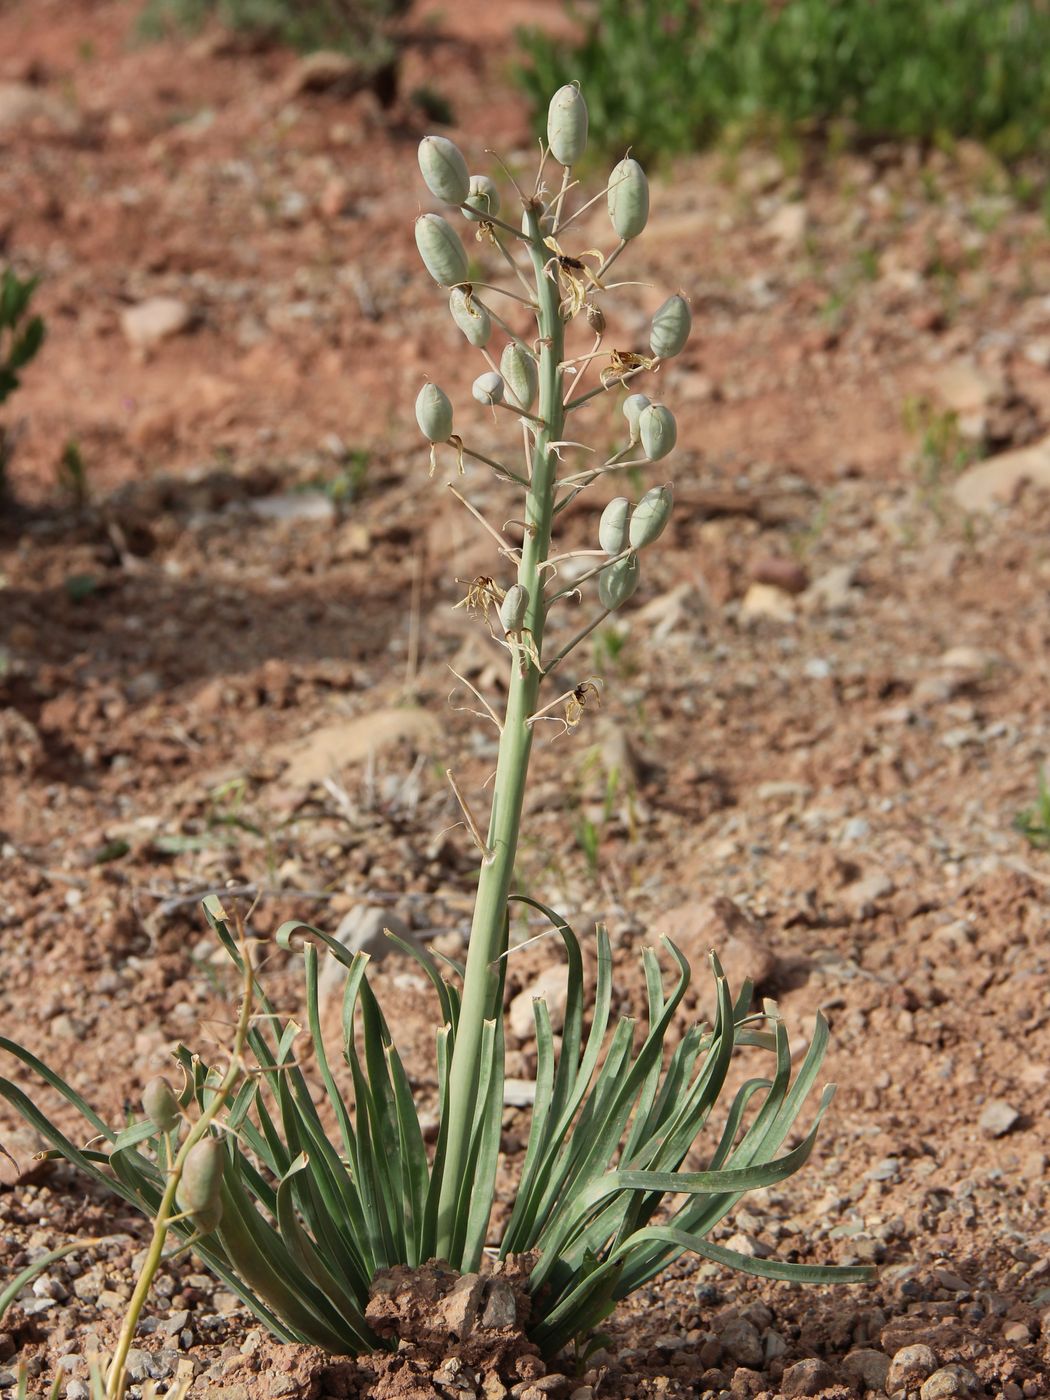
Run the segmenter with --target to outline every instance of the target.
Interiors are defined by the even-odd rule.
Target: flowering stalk
[[[507,904],[515,858],[532,741],[530,718],[537,708],[546,606],[543,595],[542,567],[548,559],[556,488],[557,457],[550,444],[561,440],[564,418],[561,363],[564,355],[564,324],[560,315],[560,281],[545,271],[549,259],[535,207],[525,209],[528,250],[535,276],[540,341],[538,425],[533,436],[530,483],[525,500],[525,531],[516,581],[528,598],[523,625],[532,636],[532,655],[522,649],[511,664],[508,696],[500,739],[487,842],[488,853],[482,861],[471,929],[460,1019],[451,1066],[449,1135],[443,1164],[438,1223],[439,1252],[453,1253],[464,1169],[474,1118],[478,1060],[485,1021],[498,1015],[498,960],[506,950]]]
[[[498,192],[487,177],[471,177],[461,153],[446,137],[426,137],[419,147],[419,165],[428,188],[441,202],[458,206],[500,252],[532,298],[538,353],[478,297],[478,285],[466,283],[467,258],[457,233],[444,217],[428,212],[416,222],[416,241],[425,266],[438,284],[450,288],[450,310],[456,324],[490,367],[473,382],[474,399],[518,414],[526,433],[528,481],[465,445],[452,431],[452,404],[436,385],[424,384],[417,400],[417,420],[432,444],[450,442],[458,453],[489,464],[503,480],[519,480],[525,486],[524,537],[518,557],[517,579],[499,613],[511,654],[509,684],[467,958],[461,1008],[450,1069],[447,1137],[434,1169],[441,1174],[437,1233],[438,1251],[451,1260],[460,1256],[465,1227],[462,1195],[468,1178],[476,1191],[491,1187],[476,1174],[488,1168],[471,1159],[481,1108],[479,1067],[487,1035],[502,1065],[500,960],[507,950],[507,912],[534,726],[566,700],[538,703],[543,677],[635,590],[639,574],[637,551],[659,532],[633,530],[628,541],[629,501],[619,506],[623,538],[588,575],[598,577],[601,611],[544,665],[543,650],[548,608],[566,592],[544,593],[553,524],[563,487],[574,496],[598,471],[582,482],[557,476],[567,414],[662,357],[679,352],[689,332],[689,308],[680,296],[660,310],[660,349],[621,363],[613,351],[600,388],[573,401],[566,395],[566,380],[601,353],[605,319],[596,298],[605,288],[583,259],[603,270],[646,225],[649,203],[648,183],[640,166],[628,158],[614,167],[606,193],[618,249],[608,257],[590,249],[579,258],[566,255],[556,240],[557,227],[573,222],[565,207],[572,166],[581,158],[587,139],[587,108],[577,87],[570,84],[554,95],[549,108],[547,157],[562,167],[559,187],[546,204],[540,174],[532,197],[523,196],[521,230],[497,218]],[[674,443],[674,419],[666,408],[634,394],[628,420],[632,441],[602,469],[615,469],[638,441],[645,461],[666,454]],[[565,326],[583,310],[595,337],[591,354],[566,361]],[[532,286],[495,227],[517,239],[531,263]],[[498,369],[488,347],[494,321],[509,335]],[[669,490],[660,487],[657,511],[665,521],[671,505]],[[659,432],[636,426],[646,412]],[[577,699],[565,724],[571,728],[582,702]],[[516,617],[506,616],[512,595]]]

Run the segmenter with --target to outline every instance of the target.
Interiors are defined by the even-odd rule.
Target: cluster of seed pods
[[[424,213],[416,220],[415,238],[422,261],[435,282],[448,289],[451,318],[469,344],[483,352],[491,367],[473,380],[472,397],[487,408],[503,407],[529,418],[538,392],[537,357],[483,301],[468,276],[468,257],[455,227],[439,213]],[[660,486],[647,493],[632,510],[624,497],[609,503],[599,529],[601,549],[613,560],[597,574],[602,607],[610,612],[630,598],[639,580],[638,551],[656,539],[667,524],[672,502],[670,486]],[[500,220],[500,191],[487,175],[471,175],[461,150],[446,137],[431,135],[420,141],[418,162],[426,187],[438,201],[458,208],[468,221],[490,232],[517,233],[512,224]],[[619,244],[591,280],[579,304],[562,305],[566,321],[582,309],[599,340],[606,323],[600,307],[588,296],[605,289],[599,278],[628,243],[642,234],[649,216],[649,184],[641,164],[627,155],[612,168],[606,187],[608,217]],[[673,450],[678,429],[671,409],[641,393],[630,393],[622,404],[629,436],[625,448],[601,468],[661,461]],[[691,312],[685,297],[675,293],[662,304],[651,320],[647,354],[635,353],[608,373],[625,384],[640,369],[651,369],[681,353],[691,331]],[[588,135],[588,110],[578,87],[570,83],[554,94],[548,111],[547,142],[549,156],[568,170],[583,157]],[[431,463],[436,445],[451,443],[462,453],[462,442],[455,436],[452,401],[438,385],[429,381],[420,388],[415,407],[418,426],[431,445]],[[563,256],[555,238],[562,205],[560,196],[544,206],[538,223],[549,247],[562,263],[582,268],[584,263]],[[499,326],[509,334],[497,367],[488,348]]]

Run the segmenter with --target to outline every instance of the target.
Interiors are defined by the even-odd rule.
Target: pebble
[[[894,1355],[887,1375],[887,1390],[891,1393],[901,1389],[914,1388],[915,1383],[924,1381],[938,1366],[937,1354],[928,1345],[916,1343],[900,1348]]]
[[[509,1006],[507,1024],[510,1032],[520,1041],[530,1041],[534,1035],[533,1001],[539,998],[546,1002],[553,1031],[559,1033],[563,1025],[567,996],[567,984],[565,968],[561,964],[555,963],[540,973],[531,985],[513,997]]]
[[[998,1138],[1006,1135],[1015,1127],[1020,1118],[1020,1113],[1004,1099],[993,1099],[986,1104],[979,1117],[978,1125],[982,1133],[993,1138]]]
[[[807,1358],[786,1368],[780,1383],[781,1389],[785,1396],[816,1396],[834,1383],[834,1376],[828,1364],[819,1358]]]
[[[175,297],[159,296],[127,308],[120,314],[121,328],[129,344],[139,349],[153,346],[184,331],[189,326],[191,319],[190,307]]]
[[[726,1354],[740,1365],[747,1367],[762,1365],[764,1355],[763,1346],[759,1332],[755,1325],[742,1317],[736,1317],[728,1320],[722,1327],[719,1339]]]
[[[891,1361],[884,1353],[872,1348],[859,1348],[847,1354],[843,1361],[842,1366],[845,1373],[852,1378],[861,1381],[866,1389],[875,1391],[886,1390]]]
[[[66,1400],[89,1400],[90,1392],[88,1385],[84,1382],[78,1379],[73,1379],[68,1382],[65,1390]]]
[[[923,1383],[920,1389],[921,1400],[951,1400],[951,1397],[970,1397],[980,1393],[981,1385],[976,1375],[962,1364],[952,1363],[933,1372]]]
[[[1003,1329],[1003,1337],[1005,1341],[1019,1345],[1026,1345],[1032,1341],[1030,1329],[1023,1323],[1017,1322],[1006,1323]]]

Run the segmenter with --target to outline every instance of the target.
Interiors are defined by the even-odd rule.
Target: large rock
[[[777,957],[765,941],[759,928],[746,913],[727,897],[721,896],[676,906],[652,926],[654,934],[666,934],[688,958],[695,974],[702,976],[710,950],[717,954],[729,983],[730,990],[735,996],[744,980],[749,977],[757,988],[771,979],[777,968]]]
[[[336,774],[343,767],[362,763],[404,741],[411,743],[417,752],[429,752],[440,738],[440,726],[434,717],[421,709],[392,708],[377,710],[315,730],[306,738],[277,746],[270,753],[288,762],[283,780],[295,787],[310,786]]]
[[[388,935],[388,931],[415,947],[420,946],[415,936],[406,924],[387,909],[366,905],[357,905],[346,914],[336,929],[333,938],[351,955],[363,952],[376,962],[391,953],[401,951]],[[335,992],[341,993],[347,973],[347,967],[329,952],[321,955],[318,982],[320,1000],[324,1002]]]
[[[998,507],[1015,503],[1025,483],[1044,489],[1050,488],[1050,435],[1029,446],[1002,453],[969,468],[959,476],[952,488],[954,498],[960,507],[967,511],[991,513]]]

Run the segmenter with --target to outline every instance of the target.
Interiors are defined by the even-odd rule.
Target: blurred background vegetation
[[[144,38],[159,38],[179,29],[193,31],[213,20],[232,30],[285,44],[304,53],[325,49],[354,53],[367,66],[388,62],[392,55],[392,42],[386,26],[408,8],[409,0],[147,0],[138,26]]]
[[[897,138],[937,141],[968,136],[983,141],[1005,161],[1046,154],[1050,139],[1050,0],[599,0],[568,7],[581,23],[582,40],[574,48],[535,29],[519,36],[527,61],[515,70],[541,122],[547,95],[563,83],[578,79],[586,92],[594,137],[608,157],[620,156],[629,144],[643,161],[696,149],[723,135],[813,134],[851,145]]]

